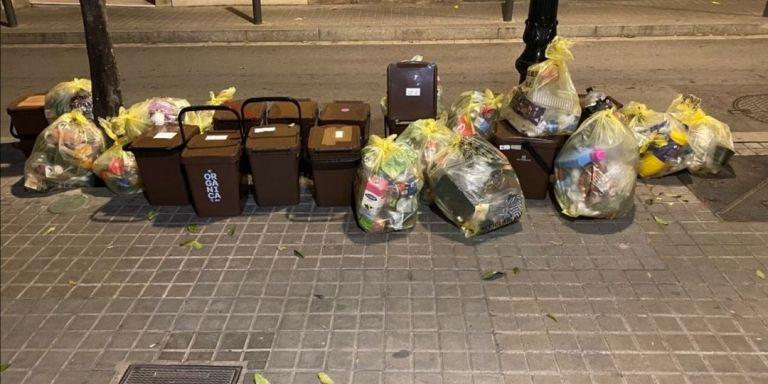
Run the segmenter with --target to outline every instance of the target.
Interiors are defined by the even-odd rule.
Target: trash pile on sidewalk
[[[527,199],[544,199],[551,187],[553,199],[566,217],[619,218],[632,211],[636,178],[662,177],[686,170],[699,175],[717,174],[734,154],[730,127],[703,111],[700,98],[680,94],[663,113],[633,100],[625,106],[613,98],[590,87],[585,95],[577,93],[567,65],[574,60],[571,41],[557,36],[546,49],[546,60],[528,67],[525,81],[505,93],[473,90],[463,92],[448,109],[442,106],[442,89],[435,64],[418,57],[387,66],[387,95],[381,100],[386,136],[369,135],[370,105],[360,101],[333,101],[320,109],[315,100],[280,97],[235,98],[234,86],[211,95],[205,105],[193,106],[184,98],[153,97],[119,110],[116,116],[94,119],[90,80],[76,79],[55,85],[47,94],[26,95],[7,107],[12,119],[12,132],[27,157],[23,184],[30,191],[45,192],[54,189],[93,186],[100,182],[116,194],[144,193],[151,205],[192,205],[200,217],[241,215],[249,191],[260,206],[296,205],[299,201],[301,176],[310,179],[317,206],[351,206],[361,229],[376,233],[407,230],[416,226],[420,206],[433,204],[468,237],[484,234],[520,220]]]

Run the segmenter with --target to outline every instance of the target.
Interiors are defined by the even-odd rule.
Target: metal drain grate
[[[757,95],[752,95],[742,96],[736,99],[733,103],[733,110],[729,111],[732,113],[739,113],[764,123],[768,123],[768,94],[761,94]]]
[[[119,383],[120,384],[236,384],[241,373],[242,367],[232,366],[212,366],[190,365],[164,365],[137,364],[129,366]]]

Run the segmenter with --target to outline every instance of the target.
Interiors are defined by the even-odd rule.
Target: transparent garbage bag
[[[105,149],[105,140],[101,130],[79,110],[75,110],[63,114],[38,135],[32,153],[26,161],[24,172],[25,177],[24,184],[25,188],[39,192],[43,192],[54,189],[93,186],[93,175],[92,168],[95,160]]]
[[[138,170],[138,166],[134,154],[128,151],[123,150],[123,146],[133,140],[126,136],[120,137],[107,126],[102,125],[102,127],[109,138],[113,141],[113,145],[98,157],[93,164],[93,173],[102,180],[111,191],[117,194],[126,195],[140,193],[142,190]],[[103,119],[99,122],[106,123]]]
[[[505,156],[486,140],[478,137],[457,137],[455,141],[438,155],[428,172],[429,184],[433,192],[436,204],[443,214],[460,228],[467,238],[489,232],[520,220],[524,207],[524,198],[516,174]]]
[[[526,80],[521,84],[513,88],[505,98],[504,105],[501,112],[501,116],[520,132],[530,137],[558,135],[570,135],[578,127],[581,111],[578,95],[566,65],[573,57],[569,49],[572,44],[569,40],[560,37],[557,37],[549,44],[545,52],[547,60],[530,66],[527,71]]]
[[[416,224],[418,213],[418,196],[424,183],[418,163],[420,155],[407,144],[395,141],[395,135],[383,138],[373,134],[369,139],[367,146],[362,149],[362,160],[355,183],[356,216],[359,226],[367,232],[385,232],[398,231],[411,228]]]
[[[206,110],[204,111],[199,111],[188,114],[185,118],[185,124],[194,125],[198,126],[202,134],[203,133],[213,128],[213,117],[216,111],[212,110]],[[217,94],[213,92],[209,92],[209,99],[206,103],[206,105],[220,105],[229,100],[233,100],[236,92],[236,87],[231,87],[224,89]]]
[[[93,109],[93,100],[91,90],[91,81],[88,79],[82,79],[76,78],[71,81],[63,82],[57,84],[49,90],[45,97],[44,113],[50,124],[60,116],[75,109],[79,109],[86,118],[94,120]]]
[[[640,154],[638,173],[642,178],[655,177],[661,177],[678,172],[687,168],[692,156],[692,151],[688,143],[688,128],[670,114],[653,111],[643,104],[635,102],[631,102],[621,110],[629,129],[633,132],[638,143],[638,150]]]
[[[149,106],[152,100],[148,99],[133,105],[128,108],[120,107],[117,115],[107,119],[101,118],[98,119],[99,125],[106,131],[108,130],[116,136],[124,139],[129,142],[153,127],[149,112]]]
[[[474,91],[469,91],[462,93],[456,101],[451,106],[448,122],[448,126],[454,131],[464,136],[479,136],[488,139],[493,133],[492,127],[498,118],[504,95],[494,95],[491,90],[486,89],[484,92]]]
[[[414,150],[418,155],[418,162],[423,176],[425,180],[427,171],[434,161],[435,157],[444,149],[456,141],[458,138],[457,134],[448,128],[445,124],[445,119],[422,119],[411,123],[395,140],[399,143],[404,143]],[[433,202],[430,190],[427,184],[425,184],[421,194],[423,199],[428,202]]]
[[[566,142],[555,161],[555,177],[554,192],[563,214],[571,217],[616,218],[626,215],[632,209],[638,159],[637,142],[633,134],[616,115],[614,109],[599,111],[590,116]]]
[[[181,109],[190,106],[190,103],[185,99],[162,97],[156,97],[149,100],[147,107],[148,114],[153,125],[160,126],[167,124],[173,124],[177,122],[178,115]]]
[[[688,168],[691,173],[702,175],[713,175],[719,173],[735,153],[732,135],[729,126],[713,117],[706,114],[700,106],[702,100],[692,95],[679,95],[668,108],[668,112],[688,126],[688,141],[693,153]]]

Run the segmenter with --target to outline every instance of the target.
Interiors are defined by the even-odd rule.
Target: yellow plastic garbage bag
[[[453,143],[458,139],[458,135],[449,129],[445,124],[445,119],[422,119],[411,123],[395,140],[399,143],[404,143],[414,150],[418,155],[418,162],[423,176],[426,181],[426,173],[436,157],[441,151]],[[427,202],[432,202],[433,198],[426,182],[421,194]]]
[[[107,126],[102,126],[105,132],[113,142],[113,145],[98,157],[95,161],[93,167],[94,174],[104,181],[108,189],[115,193],[124,195],[141,193],[141,186],[136,159],[133,153],[123,150],[123,146],[131,141],[127,136],[120,138]]]
[[[152,99],[148,99],[133,105],[128,108],[120,107],[118,115],[107,119],[101,118],[98,119],[100,125],[108,135],[112,134],[117,137],[129,142],[153,127],[149,112],[149,106]]]
[[[524,207],[524,199],[516,174],[504,154],[484,139],[475,136],[471,137],[459,137],[438,155],[428,172],[429,182],[437,206],[445,216],[460,228],[466,237],[471,237],[492,231],[518,221],[522,215]]]
[[[474,91],[468,91],[461,94],[454,104],[452,104],[449,116],[448,125],[453,131],[465,136],[479,136],[487,139],[493,135],[492,129],[499,115],[499,109],[502,107],[503,95],[494,95],[491,90],[486,89],[484,92]]]
[[[653,111],[643,104],[635,102],[631,102],[621,110],[627,123],[627,127],[633,132],[638,143],[640,158],[638,173],[642,178],[665,176],[686,169],[691,161],[692,151],[688,143],[688,131],[686,126],[670,114]]]
[[[92,186],[93,182],[92,168],[95,160],[105,149],[105,139],[100,129],[91,121],[86,118],[80,110],[75,109],[60,116],[42,132],[38,135],[32,153],[26,161],[24,173],[25,177],[24,184],[26,188],[34,191],[43,192],[53,189]]]
[[[530,66],[527,71],[526,81],[512,89],[505,99],[504,105],[501,114],[510,124],[523,134],[532,137],[558,135],[569,135],[575,131],[579,122],[581,111],[578,95],[570,76],[566,63],[574,58],[570,50],[572,45],[571,41],[557,36],[548,46],[545,53],[547,60]]]
[[[213,127],[213,117],[216,111],[209,110],[204,111],[198,111],[194,113],[191,113],[185,116],[185,124],[194,125],[198,126],[202,134],[203,133],[209,130]],[[229,87],[216,94],[213,91],[209,92],[209,99],[206,103],[206,105],[220,105],[229,100],[233,100],[236,92],[236,87]]]
[[[373,134],[362,151],[362,160],[355,183],[356,213],[358,224],[362,229],[368,232],[383,232],[398,231],[411,228],[416,224],[418,213],[418,196],[424,183],[418,163],[419,154],[406,144],[395,141],[395,135],[390,136],[385,139]]]
[[[702,100],[692,95],[679,95],[668,108],[668,112],[688,126],[688,140],[693,153],[688,169],[691,173],[702,175],[713,175],[719,173],[734,154],[734,147],[732,135],[728,125],[705,113],[700,106]]]
[[[638,161],[637,142],[634,135],[617,116],[614,109],[597,111],[584,121],[576,132],[567,140],[555,161],[555,177],[554,192],[563,214],[571,217],[616,218],[626,215],[633,207],[634,191],[637,177],[636,172]]]
[[[89,119],[94,120],[93,109],[93,102],[91,90],[91,81],[88,79],[82,79],[76,78],[71,81],[63,82],[59,83],[50,89],[45,97],[45,103],[44,112],[49,124],[65,113],[77,109],[81,111],[83,115]]]

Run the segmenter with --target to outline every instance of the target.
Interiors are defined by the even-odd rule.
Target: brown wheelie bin
[[[566,136],[528,137],[520,133],[505,120],[501,119],[495,123],[494,134],[490,141],[506,156],[516,173],[524,195],[525,199],[545,199],[550,185],[550,175],[553,170],[554,161],[557,153],[564,143]]]
[[[260,206],[274,206],[297,205],[300,200],[299,173],[299,164],[301,148],[300,143],[300,132],[298,126],[278,123],[262,127],[244,125],[246,141],[245,150],[249,163],[254,189],[256,203]],[[292,102],[296,105],[299,119],[302,115],[302,110],[298,101],[287,97],[259,97],[247,99],[241,106],[242,110],[246,109],[253,103],[262,103],[268,101]]]
[[[144,194],[150,204],[159,206],[172,205],[189,205],[191,201],[181,162],[181,154],[188,140],[199,134],[199,127],[192,125],[183,125],[183,131],[180,135],[180,126],[174,123],[161,126],[151,129],[134,139],[125,149],[134,153],[136,160]]]
[[[358,126],[360,128],[361,144],[363,146],[367,143],[370,127],[370,105],[361,101],[335,101],[325,105],[319,114],[318,125],[327,125],[334,124]]]
[[[266,103],[251,103],[245,108],[241,108],[243,104],[243,100],[229,100],[221,104],[240,112],[243,127],[262,126],[266,111]],[[234,115],[227,111],[215,111],[213,118],[213,130],[236,130],[240,129],[241,123]]]
[[[350,206],[352,202],[353,185],[356,171],[361,157],[360,134],[358,127],[347,125],[327,125],[313,127],[310,133],[308,150],[308,158],[312,171],[314,182],[314,197],[317,206]]]
[[[184,170],[187,179],[193,206],[197,215],[201,217],[217,217],[236,216],[241,214],[247,199],[247,183],[245,177],[240,171],[240,165],[242,150],[242,130],[223,130],[202,133],[189,140],[181,156]],[[239,112],[225,106],[193,106],[182,109],[179,114],[179,123],[183,124],[184,113],[206,110],[228,110],[239,117]]]
[[[37,93],[20,97],[9,104],[7,108],[7,112],[11,119],[10,124],[10,132],[13,137],[20,140],[14,145],[23,152],[25,157],[29,157],[34,146],[37,136],[49,125],[44,112],[45,98],[46,93]]]
[[[433,63],[418,61],[405,61],[391,64],[387,67],[387,110],[385,121],[387,135],[402,133],[409,123],[421,119],[437,118],[437,66]]]

